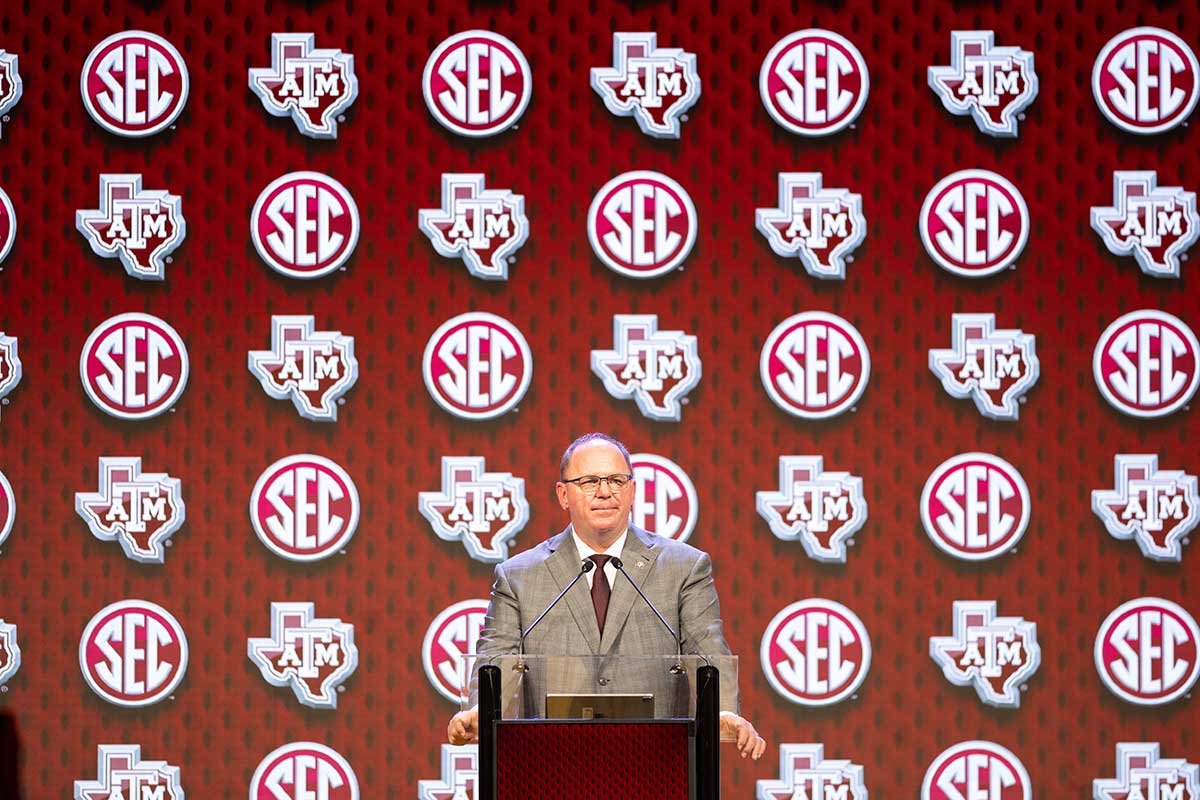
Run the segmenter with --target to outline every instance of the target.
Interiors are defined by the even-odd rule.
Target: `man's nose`
[[[596,492],[597,496],[611,496],[612,494],[611,488],[607,480],[601,480]]]

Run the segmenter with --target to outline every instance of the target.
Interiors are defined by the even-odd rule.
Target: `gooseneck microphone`
[[[595,563],[590,560],[583,560],[579,572],[546,608],[521,634],[519,645],[519,655],[523,657],[526,638],[530,633],[563,598],[578,581],[595,567]]]
[[[682,661],[682,644],[680,635],[675,631],[624,568],[623,563],[620,558],[613,557],[610,562],[620,573],[626,577],[630,584],[644,601],[676,642],[677,648],[677,662],[672,672],[683,672]]]

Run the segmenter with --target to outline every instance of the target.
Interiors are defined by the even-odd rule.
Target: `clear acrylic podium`
[[[715,800],[719,795],[719,712],[737,710],[737,656],[651,656],[589,655],[581,656],[507,655],[489,658],[473,657],[467,659],[462,708],[479,707],[478,800],[537,800],[541,798],[624,798],[653,797],[657,800]]]

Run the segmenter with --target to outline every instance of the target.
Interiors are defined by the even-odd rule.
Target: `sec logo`
[[[760,657],[764,672],[773,688],[788,701],[804,706],[824,706],[837,703],[853,695],[866,677],[871,662],[871,645],[866,629],[860,619],[846,607],[834,601],[820,598],[811,598],[793,603],[778,613],[768,625],[761,642]]]
[[[993,558],[1013,548],[1024,534],[1030,517],[1030,492],[1020,473],[1006,461],[989,453],[969,452],[952,457],[937,467],[926,482],[920,501],[921,518],[926,533],[938,548],[950,555],[963,560],[978,561]]]
[[[921,800],[1032,800],[1032,784],[1025,766],[1011,751],[995,743],[986,741],[965,741],[954,745],[942,752],[927,769],[922,785]]]
[[[188,663],[188,643],[182,628],[174,616],[156,604],[135,598],[111,604],[96,614],[85,628],[79,644],[79,663],[85,681],[99,697],[113,704],[128,707],[141,707],[157,703],[170,695],[183,679]]]
[[[327,175],[309,171],[299,171],[280,176],[261,192],[251,213],[250,227],[255,248],[262,259],[270,268],[287,277],[306,279],[320,278],[339,269],[351,256],[358,242],[360,223],[357,206],[346,187]]]
[[[498,316],[481,312],[470,312],[452,318],[439,327],[429,339],[423,355],[423,374],[427,389],[437,404],[450,413],[463,419],[487,419],[499,416],[514,408],[524,396],[531,381],[533,364],[528,344],[524,336],[511,322]]]
[[[696,491],[690,478],[678,464],[664,457],[648,453],[631,454],[635,491],[632,512],[633,524],[653,534],[679,541],[688,541],[695,527],[698,507]]]
[[[785,129],[802,136],[823,136],[833,134],[853,124],[865,105],[869,90],[869,74],[861,52],[848,40],[835,32],[819,29],[806,29],[789,34],[774,45],[763,62],[759,77],[760,96],[770,116]]]
[[[1094,661],[1101,680],[1113,694],[1129,703],[1145,706],[1155,706],[1169,703],[1188,693],[1200,675],[1200,630],[1191,614],[1174,602],[1156,597],[1142,597],[1125,603],[1110,613],[1099,628],[1094,645]]]
[[[470,30],[448,37],[433,52],[426,63],[422,80],[423,95],[430,112],[441,125],[457,134],[470,137],[484,137],[496,135],[515,125],[529,104],[532,88],[531,69],[522,51],[509,39],[492,31]]]
[[[640,170],[625,173],[610,180],[596,194],[589,209],[587,224],[589,240],[598,259],[613,271],[630,278],[647,279],[658,277],[678,268],[689,254],[695,242],[698,222],[696,210],[690,197],[680,184],[662,173]]]
[[[1160,133],[1182,124],[1194,109],[1200,90],[1200,66],[1192,49],[1174,33],[1156,27],[1138,27],[1124,31],[1111,39],[1096,57],[1092,73],[1092,92],[1101,112],[1113,124],[1130,133],[1145,135]]]
[[[4,473],[0,471],[0,546],[6,541],[11,532],[15,521],[16,511],[15,495],[11,485]]]
[[[919,216],[920,234],[927,253],[942,268],[957,275],[970,278],[987,277],[1008,268],[1021,253],[1027,241],[1030,227],[1029,213],[1023,197],[1014,185],[1001,175],[987,170],[969,169],[955,172],[939,181],[927,195]]]
[[[83,67],[80,84],[84,106],[95,122],[111,133],[127,137],[144,137],[152,135],[173,124],[184,108],[189,92],[188,72],[182,56],[170,42],[153,33],[136,29],[115,34],[103,40],[91,51]]]
[[[2,264],[12,248],[15,241],[17,229],[17,222],[15,212],[10,199],[6,192],[0,187],[0,264]]]
[[[344,549],[356,531],[360,508],[358,492],[348,473],[335,462],[317,455],[301,454],[286,457],[275,462],[260,475],[251,493],[250,516],[253,527],[260,540],[275,554],[290,561],[309,562],[324,559]]]
[[[131,420],[147,419],[159,415],[171,408],[181,395],[188,381],[189,365],[187,350],[179,334],[162,319],[148,314],[133,312],[114,316],[95,328],[86,341],[80,357],[80,376],[85,392],[98,408],[111,416]]]
[[[360,800],[359,787],[356,774],[344,757],[327,746],[312,741],[299,741],[283,745],[265,756],[257,767],[250,783],[249,800]]]
[[[476,655],[476,647],[490,602],[484,598],[455,603],[438,614],[428,628],[422,644],[422,661],[427,678],[438,693],[455,704],[460,703],[468,687],[467,679],[468,659]]]
[[[1125,314],[1110,324],[1098,340],[1093,356],[1093,374],[1102,396],[1118,411],[1134,417],[1151,418],[1169,415],[1189,402],[1200,384],[1200,344],[1191,329],[1180,319],[1170,314],[1152,309],[1142,309]]]
[[[825,312],[811,311],[792,316],[780,323],[767,338],[760,355],[760,378],[770,398],[787,413],[807,419],[818,419],[836,416],[851,408],[865,390],[870,373],[870,356],[865,342],[860,333],[845,319]]]

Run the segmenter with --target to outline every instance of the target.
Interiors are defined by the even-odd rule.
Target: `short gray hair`
[[[560,480],[565,480],[565,471],[571,457],[578,448],[593,441],[601,441],[606,442],[616,447],[622,455],[632,474],[632,466],[630,453],[624,444],[610,435],[598,432],[591,432],[578,437],[564,450],[560,462]]]

